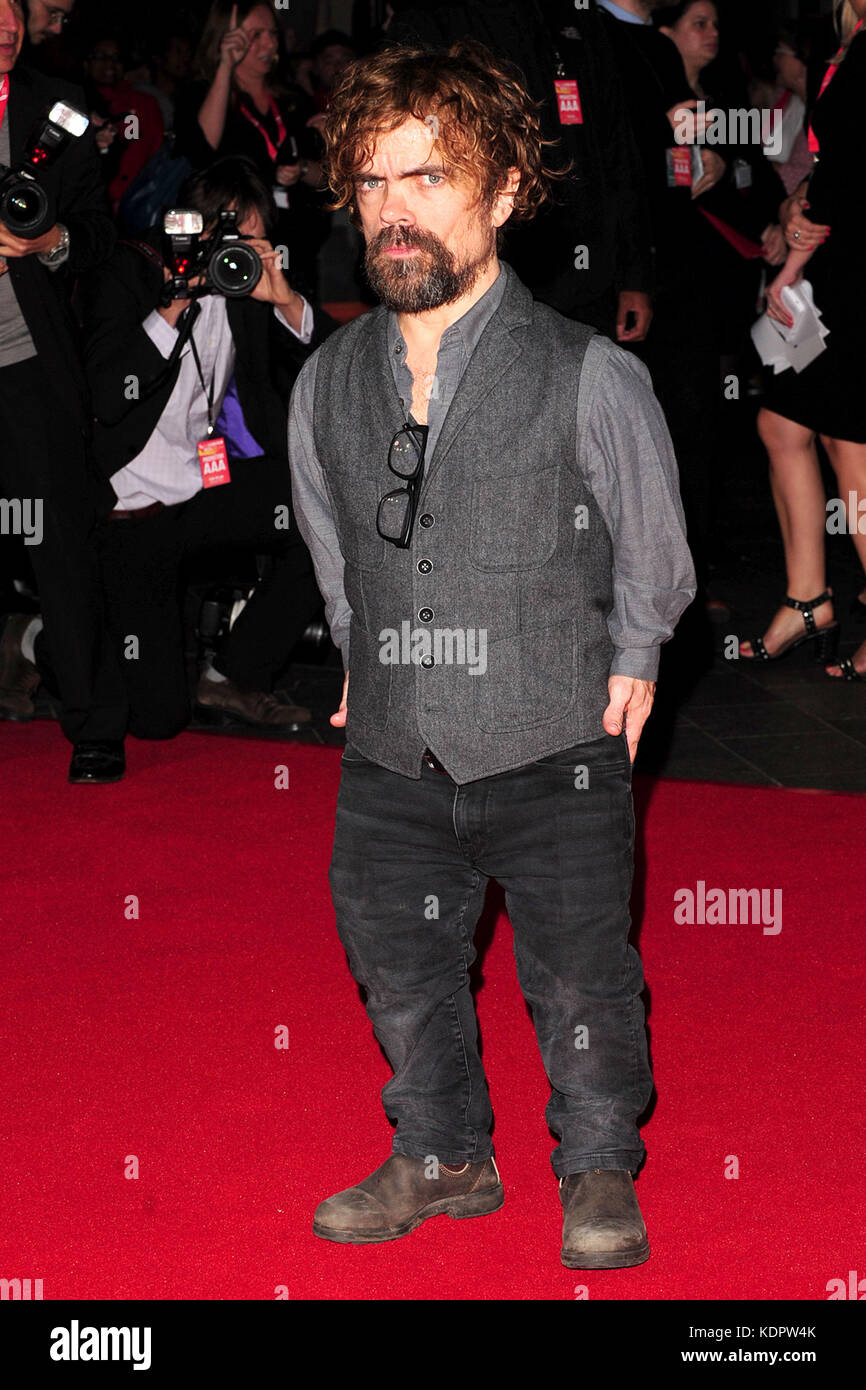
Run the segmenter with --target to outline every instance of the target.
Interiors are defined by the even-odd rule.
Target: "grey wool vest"
[[[507,265],[505,292],[469,360],[425,469],[411,542],[405,551],[378,536],[376,521],[379,498],[401,485],[388,466],[389,442],[405,422],[387,353],[387,310],[379,308],[346,325],[319,348],[314,407],[314,433],[345,565],[344,588],[351,610],[347,739],[366,757],[405,776],[420,777],[422,753],[428,746],[459,785],[511,769],[602,735],[613,649],[606,620],[612,608],[612,549],[606,525],[577,462],[579,388],[584,355],[594,331],[537,302]]]

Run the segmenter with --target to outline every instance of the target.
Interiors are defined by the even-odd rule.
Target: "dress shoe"
[[[196,701],[199,711],[206,710],[210,716],[220,722],[240,721],[249,725],[283,729],[289,732],[310,721],[310,710],[304,707],[283,704],[271,693],[245,690],[228,680],[216,682],[203,675],[199,681],[196,694]]]
[[[27,722],[35,719],[35,707],[33,697],[40,683],[40,675],[35,665],[22,654],[21,645],[23,635],[33,616],[24,614],[8,616],[0,640],[0,717],[12,721]]]
[[[650,1252],[646,1229],[637,1200],[631,1173],[627,1170],[591,1170],[568,1175],[560,1180],[560,1195],[564,1213],[563,1236],[561,1258],[564,1266],[571,1269],[611,1269],[642,1264],[649,1258]]]
[[[104,784],[117,782],[123,778],[125,771],[124,745],[122,740],[102,740],[98,741],[82,741],[74,744],[68,779],[71,784]]]
[[[390,1241],[406,1235],[430,1217],[445,1214],[457,1219],[479,1216],[498,1210],[504,1203],[504,1192],[495,1159],[461,1165],[438,1164],[436,1177],[431,1176],[431,1161],[394,1153],[383,1165],[362,1182],[323,1201],[315,1211],[313,1229],[315,1235],[339,1243],[360,1244]]]

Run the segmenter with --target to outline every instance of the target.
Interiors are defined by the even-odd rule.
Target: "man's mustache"
[[[430,250],[439,245],[438,239],[430,233],[426,233],[418,228],[400,226],[389,228],[384,228],[375,236],[369,246],[369,253],[374,255],[387,248],[399,246],[416,246],[426,250]]]

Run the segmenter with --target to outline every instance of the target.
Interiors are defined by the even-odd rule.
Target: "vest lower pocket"
[[[474,708],[477,726],[486,732],[503,733],[523,731],[556,721],[566,716],[574,707],[579,676],[575,622],[570,622],[554,627],[523,632],[488,645],[486,674],[474,678]]]
[[[350,642],[347,730],[355,719],[367,728],[380,730],[385,728],[389,716],[391,696],[392,666],[380,661],[381,643],[357,623],[352,623]],[[348,737],[351,742],[351,732]]]

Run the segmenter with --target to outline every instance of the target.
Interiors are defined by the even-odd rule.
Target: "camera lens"
[[[17,179],[6,188],[0,201],[0,218],[14,234],[24,237],[36,237],[51,224],[46,221],[50,201],[41,186],[28,180]]]
[[[255,287],[262,275],[262,262],[256,251],[242,242],[221,246],[214,254],[210,262],[209,277],[215,288],[226,297],[242,297],[248,295]]]

